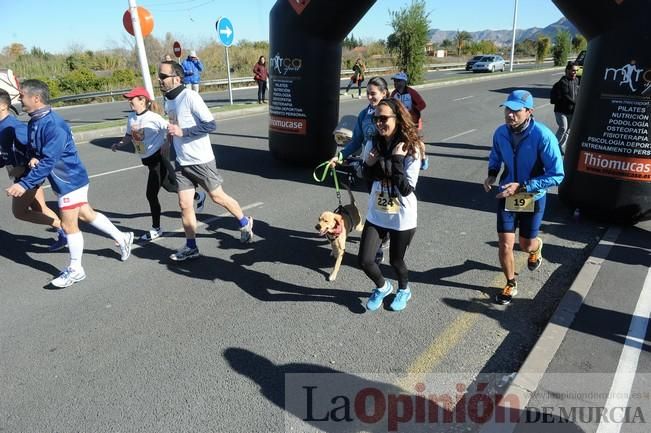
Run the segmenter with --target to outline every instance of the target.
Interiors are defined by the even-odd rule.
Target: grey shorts
[[[178,191],[193,189],[197,189],[197,186],[200,186],[206,191],[210,193],[222,185],[223,179],[217,171],[214,160],[209,163],[183,166],[176,165],[175,173],[176,181],[178,185]]]

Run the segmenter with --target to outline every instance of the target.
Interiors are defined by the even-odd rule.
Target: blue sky
[[[129,45],[132,37],[126,33],[122,25],[122,15],[128,8],[128,0],[2,0],[3,29],[0,33],[0,49],[16,41],[30,49],[35,46],[53,53],[67,53],[71,47],[94,50]],[[268,40],[268,13],[277,0],[137,0],[137,4],[148,9],[154,17],[154,36],[163,38],[166,32],[170,32],[187,48],[197,47],[216,38],[215,21],[220,16],[228,17],[234,25],[236,43],[240,39],[257,40]],[[513,13],[515,0],[426,0],[427,9],[430,13],[431,29],[475,31],[489,29],[496,30],[512,28]],[[392,32],[388,10],[397,11],[410,4],[411,0],[378,0],[352,32],[357,37],[372,39],[385,38]],[[518,28],[544,27],[560,19],[562,15],[551,0],[518,0]],[[311,0],[316,1],[346,1],[342,0]]]

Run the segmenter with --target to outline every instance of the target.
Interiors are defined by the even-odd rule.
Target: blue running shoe
[[[54,252],[59,251],[63,249],[68,246],[67,236],[64,233],[63,235],[59,234],[58,238],[48,247],[49,252]]]
[[[410,289],[399,289],[395,297],[390,306],[390,309],[394,311],[400,311],[405,309],[407,303],[410,299],[412,295]]]
[[[392,292],[393,288],[391,283],[387,281],[386,285],[387,287],[384,291],[379,288],[374,289],[372,293],[367,302],[367,309],[371,311],[377,310],[382,304],[383,299],[387,296]]]

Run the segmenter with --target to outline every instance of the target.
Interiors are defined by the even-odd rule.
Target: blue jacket
[[[498,127],[493,136],[493,145],[489,158],[488,175],[496,177],[504,164],[504,170],[499,180],[499,186],[512,182],[516,182],[526,187],[527,192],[535,193],[534,199],[537,200],[546,194],[546,189],[560,184],[564,177],[563,161],[557,139],[553,133],[544,124],[537,122],[532,117],[530,123],[524,133],[524,137],[514,151],[511,134],[509,127],[505,124]],[[517,180],[514,176],[517,171]]]
[[[202,62],[198,59],[192,60],[190,58],[186,58],[181,65],[184,70],[183,84],[200,84],[201,73],[203,70],[203,66]]]
[[[6,118],[0,121],[0,167],[7,165],[12,165],[17,167],[22,166],[26,166],[29,161],[29,155],[27,129],[27,125],[12,115],[8,115]]]
[[[363,147],[366,142],[376,134],[376,129],[372,119],[374,108],[373,110],[370,105],[360,112],[357,118],[357,121],[353,132],[351,141],[342,149],[341,153],[343,159],[345,159],[352,155],[357,154]]]
[[[20,185],[27,189],[32,189],[38,186],[47,178],[55,192],[59,195],[63,195],[89,184],[89,179],[86,170],[80,159],[73,139],[71,130],[64,120],[51,110],[41,118],[31,118],[28,124],[28,131],[30,150],[30,157],[36,158],[40,161],[28,174],[19,181]]]

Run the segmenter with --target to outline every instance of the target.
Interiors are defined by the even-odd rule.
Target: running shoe
[[[131,253],[131,248],[133,243],[134,237],[134,232],[126,232],[122,234],[124,234],[124,238],[123,242],[120,246],[121,260],[126,261],[129,257]]]
[[[247,243],[252,242],[253,238],[253,233],[252,229],[253,225],[253,218],[251,217],[246,217],[248,221],[246,226],[240,228],[240,241],[243,243]]]
[[[391,283],[387,281],[385,285],[387,287],[383,290],[379,288],[374,289],[369,298],[367,302],[367,309],[370,311],[374,311],[378,309],[382,304],[383,299],[387,296],[392,292],[393,288]]]
[[[153,228],[143,234],[139,239],[142,241],[146,242],[151,241],[158,238],[162,236],[163,232],[160,228]]]
[[[87,277],[83,269],[83,268],[76,270],[72,268],[68,267],[57,277],[51,281],[52,285],[59,288],[63,288],[68,287],[77,282],[84,280]]]
[[[205,192],[201,191],[195,193],[196,211],[197,212],[202,212],[205,206],[206,199],[207,195]]]
[[[538,242],[539,240],[539,248],[535,251],[529,253],[528,263],[527,263],[529,271],[534,271],[538,269],[542,262],[542,256],[541,252],[543,247],[543,242],[541,238],[537,237]]]
[[[191,248],[186,245],[174,253],[170,255],[170,259],[174,261],[184,261],[188,259],[192,259],[200,256],[198,248]]]
[[[394,299],[390,305],[390,309],[394,311],[400,311],[405,309],[407,303],[411,298],[412,295],[410,289],[399,289]]]
[[[49,252],[54,252],[59,251],[63,249],[68,246],[67,236],[65,234],[63,235],[59,235],[57,239],[48,247]]]
[[[506,286],[502,290],[502,292],[497,295],[495,299],[498,304],[505,305],[509,304],[514,296],[518,294],[517,288],[517,284],[516,280],[511,282],[507,282]]]

